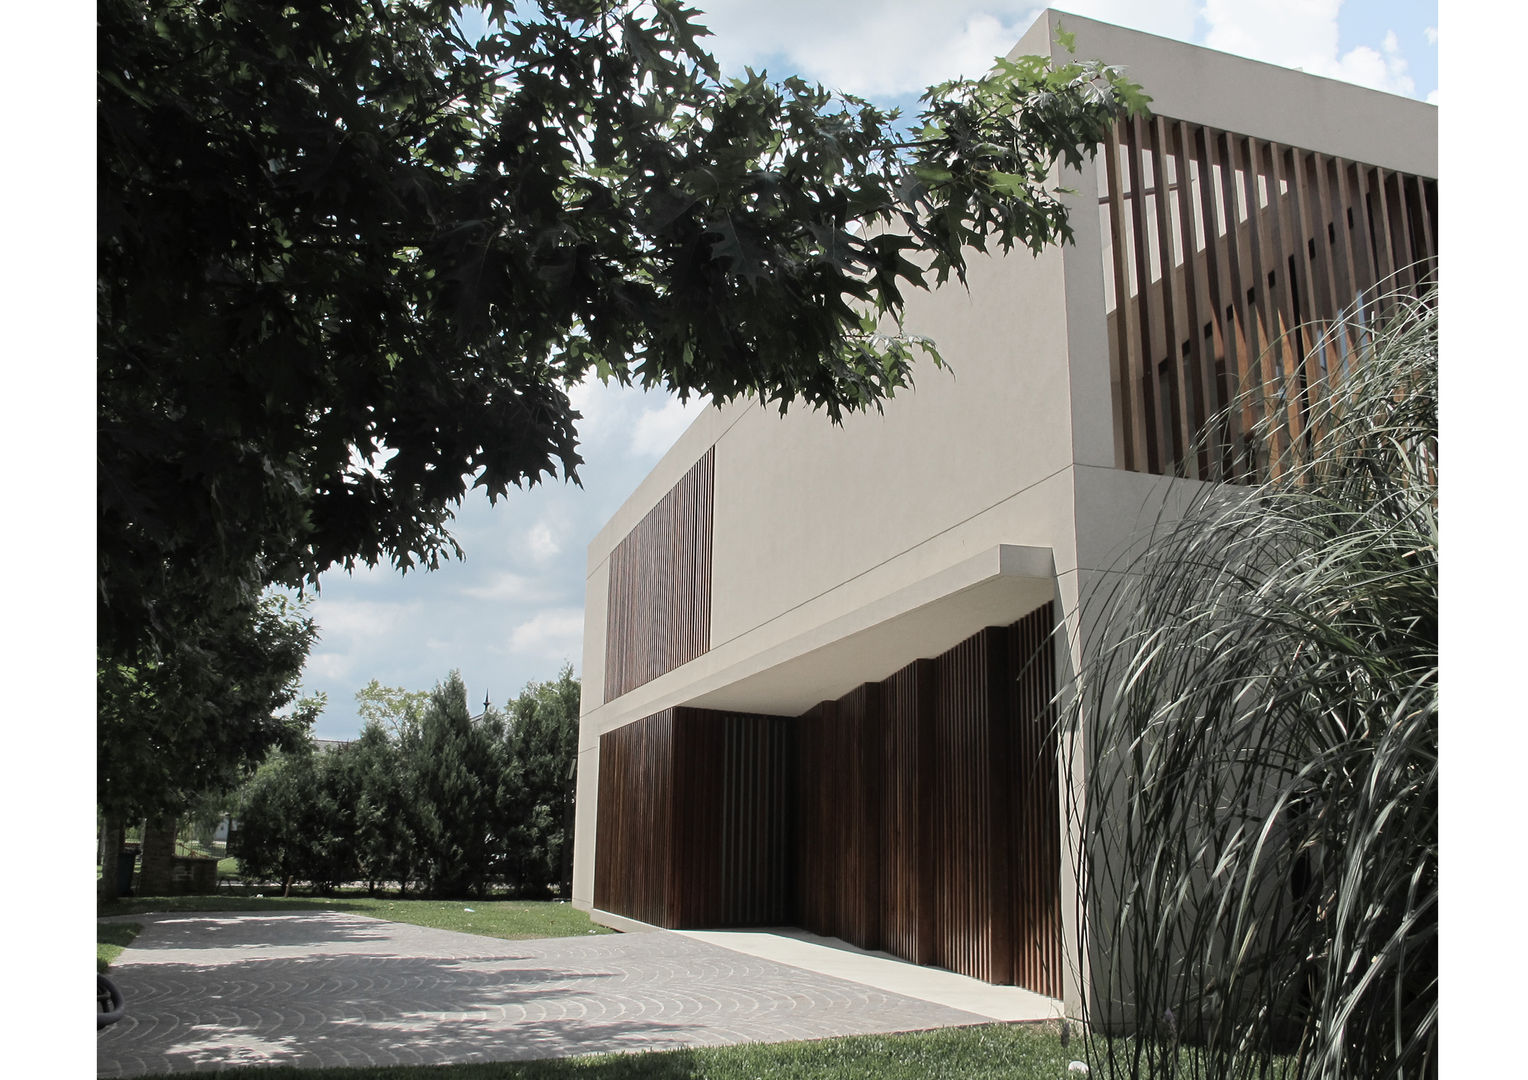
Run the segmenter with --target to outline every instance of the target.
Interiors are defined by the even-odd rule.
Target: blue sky
[[[563,662],[580,663],[586,545],[701,408],[700,401],[683,405],[662,393],[586,384],[572,390],[582,421],[583,488],[556,483],[514,493],[495,508],[476,495],[461,506],[455,530],[467,557],[433,572],[403,575],[387,570],[327,574],[311,609],[322,635],[305,672],[304,692],[324,691],[329,703],[315,730],[319,737],[351,738],[359,729],[352,695],[369,681],[426,690],[454,668],[462,671],[472,701],[502,704],[531,680],[553,678]],[[765,68],[776,78],[793,73],[888,104],[911,105],[925,85],[955,76],[980,74],[993,56],[1008,50],[1041,9],[1037,5],[989,0],[771,0],[714,0],[700,5],[715,36],[708,43],[728,71]],[[1436,102],[1438,3],[1313,0],[1075,0],[1057,5],[1075,13]]]

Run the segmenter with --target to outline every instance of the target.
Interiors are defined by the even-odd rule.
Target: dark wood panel
[[[883,741],[884,773],[882,822],[884,857],[881,882],[882,948],[917,964],[934,964],[936,884],[931,870],[937,849],[932,808],[935,790],[934,718],[937,670],[932,659],[910,663],[882,684],[887,730]]]
[[[822,702],[793,724],[794,752],[798,777],[795,818],[798,841],[795,880],[795,903],[798,925],[814,933],[837,937],[862,948],[880,948],[881,899],[877,887],[884,874],[884,799],[887,732],[880,684],[864,684],[836,701]]]
[[[1147,122],[1138,117],[1120,122],[1126,136],[1123,140],[1127,154],[1130,200],[1128,223],[1135,274],[1136,292],[1133,298],[1137,321],[1137,334],[1127,367],[1131,374],[1131,393],[1141,395],[1146,470],[1157,474],[1162,471],[1163,428],[1158,398],[1157,371],[1157,321],[1152,318],[1153,301],[1160,294],[1151,288],[1151,243],[1146,224],[1147,191],[1142,153]],[[1132,298],[1120,297],[1116,301],[1123,308]]]
[[[1203,323],[1208,295],[1207,270],[1197,242],[1196,214],[1201,208],[1194,199],[1192,138],[1185,124],[1178,122],[1171,124],[1172,144],[1177,181],[1178,244],[1184,260],[1184,303],[1186,319],[1184,335],[1186,444],[1192,445],[1196,434],[1204,429],[1216,396],[1213,367],[1206,357],[1207,340],[1200,328]],[[1209,444],[1201,440],[1196,449],[1199,456],[1198,467],[1200,475],[1217,476],[1220,464],[1213,460]],[[1212,221],[1205,229],[1205,236],[1214,232]],[[1201,181],[1197,186],[1204,190],[1208,186]],[[1206,256],[1214,245],[1207,245]]]
[[[938,676],[935,727],[936,794],[933,810],[939,838],[934,869],[937,899],[936,964],[993,983],[1011,982],[1013,954],[1010,863],[1012,731],[1005,721],[1002,648],[1005,634],[988,628],[935,659]]]
[[[1130,257],[1126,249],[1132,235],[1126,226],[1123,201],[1124,181],[1120,162],[1124,149],[1121,139],[1121,127],[1117,125],[1110,129],[1104,149],[1107,180],[1114,294],[1117,307],[1112,317],[1110,338],[1113,396],[1112,404],[1117,444],[1117,465],[1125,468],[1127,462],[1146,459],[1144,420],[1141,397],[1134,392],[1136,376],[1131,366],[1133,355],[1130,330],[1132,307],[1126,300],[1131,294],[1129,274]]]
[[[714,477],[714,450],[713,446],[611,552],[608,593],[604,701],[608,702],[705,653],[709,649]]]
[[[789,718],[728,713],[679,707],[647,717],[601,735],[596,841],[595,907],[670,929],[785,924],[789,918],[788,782]]]
[[[674,829],[676,884],[673,907],[673,925],[694,928],[784,925],[789,920],[788,781],[789,718],[682,708],[676,710]]]
[[[674,776],[674,710],[667,710],[601,735],[596,834],[594,906],[603,910],[660,926],[673,926],[670,902],[670,883],[673,876],[672,816]]]
[[[1015,676],[1008,680],[1015,737],[1014,782],[1016,797],[1012,864],[1016,869],[1012,903],[1015,962],[1013,983],[1058,999],[1063,993],[1063,965],[1060,882],[1061,825],[1058,760],[1053,702],[1055,689],[1054,606],[1047,605],[1009,628],[1008,658]]]

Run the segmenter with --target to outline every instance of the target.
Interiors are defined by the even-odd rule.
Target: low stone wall
[[[217,860],[213,858],[175,855],[170,858],[170,886],[168,895],[195,895],[216,893],[217,887]]]
[[[135,892],[142,896],[209,894],[217,891],[217,859],[208,857],[178,855],[174,853],[175,823],[173,818],[162,818],[147,822],[142,847],[142,860]]]

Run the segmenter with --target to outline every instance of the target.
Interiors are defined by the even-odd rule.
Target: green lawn
[[[128,922],[120,923],[97,923],[98,972],[105,972],[142,929],[142,924]]]
[[[376,918],[512,940],[601,934],[612,932],[592,922],[586,914],[560,902],[452,900],[447,901],[357,897],[269,897],[222,895],[130,898],[98,906],[98,916],[177,912],[218,911],[346,911]]]
[[[840,1038],[820,1041],[597,1056],[536,1062],[311,1070],[261,1066],[259,1080],[807,1080],[812,1077],[839,1080],[1055,1080],[1067,1077],[1067,1062],[1080,1055],[1079,1043],[1063,1049],[1054,1027],[1047,1025],[992,1025],[899,1035]]]

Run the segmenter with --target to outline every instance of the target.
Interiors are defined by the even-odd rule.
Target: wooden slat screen
[[[867,683],[794,719],[675,708],[601,736],[595,906],[670,928],[792,924],[866,948],[1059,997],[1061,992],[1060,822],[1051,698],[1054,689],[1053,606],[1048,604],[1010,627],[986,629],[935,659],[918,660],[881,682]]]
[[[937,840],[933,829],[935,817],[930,811],[935,793],[934,716],[937,669],[933,660],[923,659],[905,667],[883,683],[886,724],[884,775],[884,815],[885,841],[882,886],[882,949],[921,965],[935,963],[935,878],[929,868],[934,864]]]
[[[594,907],[670,929],[782,924],[788,922],[788,718],[716,712],[679,707],[647,717],[601,735]]]
[[[596,832],[594,905],[598,908],[655,925],[671,926],[670,885],[673,858],[672,821],[674,778],[674,710],[670,709],[601,735]]]
[[[1051,698],[1055,687],[1051,642],[1054,608],[1047,604],[1011,627],[986,629],[936,658],[917,661],[884,680],[813,708],[795,723],[795,922],[806,929],[923,964],[935,964],[991,982],[1014,983],[1051,996],[1061,996],[1060,819]]]
[[[714,447],[708,451],[613,550],[610,559],[604,693],[605,703],[705,653],[709,649],[711,590],[712,513],[714,485]]]
[[[1119,121],[1103,149],[1101,182],[1111,254],[1105,268],[1117,467],[1213,480],[1248,480],[1264,475],[1268,463],[1255,460],[1247,433],[1267,416],[1280,454],[1309,437],[1306,426],[1313,402],[1339,382],[1361,335],[1383,318],[1389,295],[1398,290],[1425,297],[1437,280],[1437,181],[1159,116]],[[1208,431],[1208,421],[1237,402],[1240,407],[1217,431]]]
[[[798,925],[812,932],[837,937],[862,948],[881,948],[881,896],[879,888],[884,854],[883,789],[887,782],[881,684],[864,684],[838,700],[819,704],[793,724],[794,757],[798,774],[794,812],[795,833],[800,842],[796,852],[794,904]]]
[[[778,926],[788,922],[789,885],[788,848],[789,819],[787,797],[790,718],[679,708],[676,712],[674,815],[672,821],[675,856],[671,913],[672,925],[691,929],[750,926]]]
[[[1013,918],[1014,966],[1013,983],[1059,999],[1063,994],[1060,877],[1061,848],[1058,756],[1053,701],[1056,687],[1054,655],[1052,651],[1053,609],[1049,604],[1008,628],[1007,663],[1013,676],[1002,681],[1011,697],[1007,705],[1015,736],[1012,769],[1014,799],[1011,865],[1014,869],[1011,908]]]
[[[1014,784],[1009,772],[1011,731],[998,713],[1007,696],[1001,691],[1001,631],[988,628],[935,659],[939,675],[934,722],[936,785],[933,812],[937,837],[933,867],[936,895],[934,964],[995,984],[1012,981],[1011,877],[1006,842]]]

